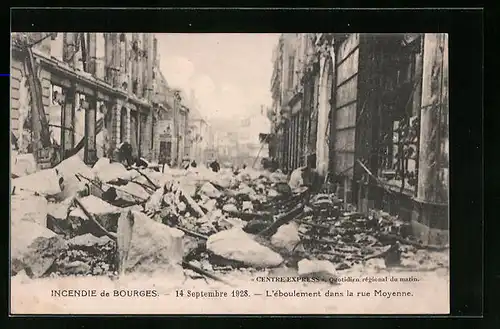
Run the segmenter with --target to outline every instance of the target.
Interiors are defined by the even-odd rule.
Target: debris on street
[[[132,272],[182,272],[192,278],[201,277],[223,281],[219,276],[232,271],[254,271],[279,267],[293,267],[302,276],[314,275],[329,280],[345,270],[365,264],[386,268],[405,267],[412,268],[427,267],[434,261],[434,266],[447,267],[446,257],[436,257],[444,247],[424,245],[412,238],[409,224],[401,221],[385,212],[373,210],[367,214],[345,209],[343,200],[333,193],[311,193],[301,178],[300,171],[289,178],[278,170],[273,173],[246,168],[237,173],[222,170],[216,173],[202,167],[185,170],[167,168],[164,173],[145,168],[128,169],[103,157],[92,168],[88,168],[76,156],[67,160],[75,170],[66,169],[64,160],[56,169],[41,171],[15,179],[14,183],[17,188],[12,198],[13,224],[12,236],[16,246],[11,266],[13,275],[23,270],[31,277],[81,275],[101,275],[116,276]],[[62,178],[61,184],[56,184],[58,176]]]
[[[388,314],[449,314],[449,104],[448,36],[444,33],[294,33],[206,37],[190,35],[171,36],[154,33],[97,33],[83,31],[54,33],[11,32],[10,109],[10,235],[13,314],[98,313],[185,312],[257,314],[355,313]],[[178,49],[177,58],[167,50]],[[179,43],[197,47],[178,47]]]

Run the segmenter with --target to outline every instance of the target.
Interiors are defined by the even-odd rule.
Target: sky
[[[260,113],[261,105],[269,106],[271,102],[270,83],[272,71],[272,52],[278,41],[279,34],[156,34],[158,42],[158,52],[160,56],[160,69],[163,73],[170,87],[183,89],[188,96],[193,89],[199,106],[199,112],[210,121],[241,119]]]

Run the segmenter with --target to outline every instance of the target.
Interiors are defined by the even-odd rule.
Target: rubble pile
[[[116,265],[115,253],[116,249],[116,243],[111,238],[104,236],[98,238],[91,234],[87,233],[73,238],[68,241],[68,248],[63,251],[55,260],[53,271],[53,275],[101,275],[115,272],[117,270]]]
[[[296,173],[290,179],[278,170],[272,173],[248,168],[236,173],[224,169],[215,173],[202,166],[185,170],[168,168],[162,173],[146,168],[126,168],[103,157],[90,169],[78,157],[74,156],[52,169],[39,171],[12,179],[12,235],[13,255],[11,265],[13,275],[24,269],[31,278],[53,275],[118,275],[125,272],[180,271],[184,266],[184,273],[192,277],[207,277],[218,280],[217,274],[237,270],[251,271],[267,268],[294,267],[302,276],[317,275],[327,278],[356,265],[377,261],[381,267],[405,266],[417,268],[448,265],[443,259],[439,259],[439,247],[433,255],[427,249],[432,249],[411,239],[410,225],[382,211],[372,211],[368,214],[356,213],[350,205],[346,210],[343,201],[332,194],[312,194]]]
[[[163,177],[149,173],[140,185],[135,182],[142,177],[139,170],[128,170],[120,163],[110,163],[109,159],[102,158],[91,168],[87,167],[78,156],[73,156],[51,169],[38,171],[12,180],[12,243],[13,249],[11,267],[13,276],[23,269],[31,277],[40,277],[52,275],[117,275],[119,261],[117,244],[120,240],[119,221],[123,214],[133,209],[143,211],[141,204],[150,199],[150,192]],[[126,247],[130,256],[125,266],[127,268],[136,266],[140,257],[143,262],[145,253],[140,248],[149,249],[152,254],[164,247],[166,241],[160,241],[156,247],[150,245],[155,241],[155,231],[165,239],[165,229],[171,234],[168,228],[160,224],[160,228],[150,228],[140,220],[139,212],[135,212],[133,223],[135,236],[140,235],[133,241],[128,241]],[[148,235],[147,245],[141,246],[140,240],[145,240]],[[146,216],[147,221],[154,222]]]

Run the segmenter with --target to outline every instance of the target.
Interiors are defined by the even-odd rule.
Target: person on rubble
[[[133,150],[131,144],[127,142],[123,142],[119,144],[117,148],[118,152],[117,151],[118,162],[122,163],[124,166],[129,167],[133,164],[134,164]]]
[[[135,165],[140,168],[148,168],[149,164],[144,158],[138,157],[135,160]]]
[[[216,159],[210,164],[210,168],[211,168],[213,172],[219,172],[220,168],[220,165]]]
[[[319,193],[323,186],[323,178],[319,175],[312,162],[309,160],[306,166],[300,167],[292,171],[288,184],[293,191],[302,187],[307,187],[311,193]]]

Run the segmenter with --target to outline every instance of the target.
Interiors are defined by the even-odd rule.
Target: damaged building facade
[[[11,86],[11,133],[13,147],[20,154],[32,153],[39,167],[53,166],[71,154],[78,153],[90,165],[101,157],[111,157],[114,149],[122,142],[130,142],[135,156],[144,158],[151,162],[159,161],[162,131],[159,122],[166,117],[176,117],[175,108],[180,113],[179,118],[185,118],[188,111],[174,101],[168,103],[168,94],[175,94],[169,88],[159,69],[159,57],[157,51],[157,39],[151,33],[12,33]],[[40,137],[50,134],[50,143],[40,143]],[[175,149],[177,143],[171,142],[170,154],[176,154],[180,148]],[[41,99],[42,107],[37,100],[31,102],[32,94]],[[179,126],[177,130],[181,134],[186,130]],[[41,113],[45,113],[46,120],[41,120]]]
[[[209,148],[208,141],[209,125],[207,121],[200,113],[195,107],[189,117],[189,134],[188,134],[191,147],[190,148],[190,154],[189,158],[196,161],[198,163],[207,163],[210,159],[205,151]]]
[[[160,80],[157,93],[157,102],[162,106],[158,120],[159,140],[159,162],[168,164],[174,166],[182,164],[183,159],[188,158],[190,153],[191,146],[191,142],[189,134],[189,121],[191,117],[191,105],[188,104],[188,100],[182,90],[169,87],[163,74],[159,71]]]
[[[363,33],[321,34],[282,34],[273,55],[274,67],[271,82],[273,105],[269,114],[272,124],[272,157],[276,159],[281,169],[287,172],[308,164],[325,177],[332,179],[337,185],[337,191],[346,201],[357,205],[362,212],[372,208],[385,210],[411,222],[415,233],[425,241],[447,242],[448,236],[448,142],[448,38],[446,34],[367,34]]]

